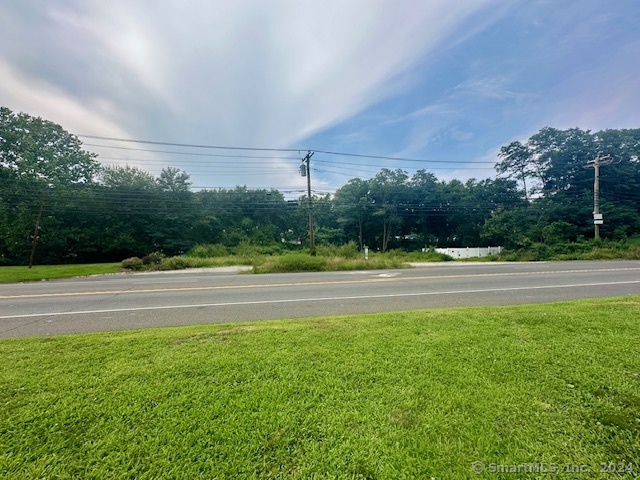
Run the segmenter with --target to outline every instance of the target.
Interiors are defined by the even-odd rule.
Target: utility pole
[[[603,157],[601,157],[599,153],[595,159],[588,161],[584,168],[594,168],[594,206],[593,215],[595,232],[593,237],[598,241],[600,238],[600,226],[604,223],[602,214],[600,212],[599,178],[600,176],[600,166],[611,164],[613,160],[609,154]]]
[[[33,265],[36,247],[40,225],[45,204],[45,198],[48,193],[48,188],[41,197],[39,212],[36,221],[32,242],[31,252],[29,258],[28,268],[31,269]]]
[[[309,228],[309,239],[310,255],[315,255],[314,236],[313,214],[312,205],[311,189],[310,168],[310,159],[314,152],[308,151],[307,155],[302,159],[302,164],[300,168],[301,176],[307,176],[308,206]]]

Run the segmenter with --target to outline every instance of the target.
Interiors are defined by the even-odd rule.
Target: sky
[[[609,128],[640,128],[640,1],[632,0],[195,0],[187,2],[176,0],[0,0],[0,105],[52,121],[81,138],[87,150],[97,153],[103,164],[129,164],[157,174],[168,165],[189,172],[194,188],[274,188],[294,196],[305,191],[307,180],[299,174],[300,159],[311,149],[311,181],[315,193],[332,192],[352,178],[371,178],[383,168],[401,168],[410,175],[422,168],[444,181],[493,178],[500,148],[515,140],[524,141],[545,126],[598,131]],[[214,149],[96,139],[84,135],[165,143],[267,149],[263,150]],[[327,154],[318,151],[412,159],[418,162]]]

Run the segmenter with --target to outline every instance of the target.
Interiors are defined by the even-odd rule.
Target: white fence
[[[502,247],[476,247],[454,248],[436,248],[435,250],[436,252],[448,255],[455,259],[461,258],[484,257],[492,255],[499,255],[502,251]]]

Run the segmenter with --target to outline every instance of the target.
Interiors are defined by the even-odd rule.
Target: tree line
[[[157,177],[134,166],[110,166],[101,164],[95,154],[85,151],[79,139],[52,122],[2,107],[0,111],[0,264],[26,264],[37,236],[36,263],[107,262],[160,251],[167,255],[181,254],[198,244],[220,244],[232,250],[242,243],[276,248],[301,248],[308,243],[307,196],[289,201],[276,189],[249,189],[245,187],[192,191],[189,173],[166,166]],[[339,244],[352,241],[380,252],[395,248],[418,249],[422,247],[500,245],[514,249],[538,242],[574,241],[593,237],[593,169],[584,168],[587,161],[600,153],[612,156],[615,162],[601,169],[601,208],[606,220],[601,232],[604,237],[620,239],[640,232],[640,160],[640,129],[593,132],[576,129],[561,130],[546,127],[524,143],[514,142],[501,149],[496,165],[497,179],[443,181],[424,169],[411,175],[400,169],[383,169],[372,179],[353,178],[331,195],[312,197],[316,244]]]

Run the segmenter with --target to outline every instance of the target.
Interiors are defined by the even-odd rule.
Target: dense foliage
[[[49,121],[1,108],[0,113],[0,264],[25,264],[29,258],[36,221],[40,215],[36,263],[107,262],[159,252],[169,256],[183,253],[197,245],[216,245],[233,253],[240,245],[253,245],[274,251],[301,248],[307,243],[308,228],[306,198],[288,200],[277,190],[228,189],[192,191],[189,174],[169,166],[157,177],[134,166],[102,166],[92,153],[83,150],[80,140]],[[601,232],[604,238],[622,239],[640,232],[640,160],[640,129],[596,132],[545,128],[524,143],[516,142],[502,148],[496,168],[500,176],[494,180],[442,181],[423,169],[410,176],[403,170],[382,169],[372,180],[353,178],[331,196],[314,197],[315,239],[317,245],[353,243],[381,251],[397,248],[412,250],[427,246],[502,245],[512,249],[538,243],[570,242],[593,236],[593,170],[582,167],[599,153],[611,155],[615,162],[601,169],[601,208],[606,220]]]

